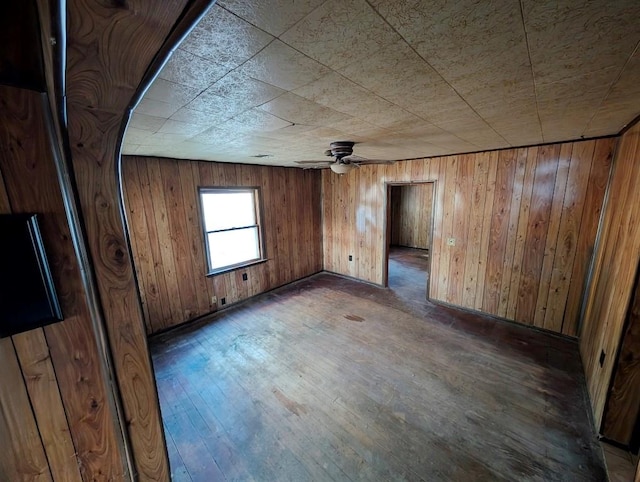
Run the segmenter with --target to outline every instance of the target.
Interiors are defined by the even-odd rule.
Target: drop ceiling
[[[222,0],[212,7],[174,53],[135,109],[124,139],[123,153],[200,160],[293,166],[295,161],[326,160],[323,154],[332,140],[357,141],[354,153],[364,157],[396,160],[578,139],[615,134],[640,113],[640,2],[636,0],[589,1],[439,0]]]

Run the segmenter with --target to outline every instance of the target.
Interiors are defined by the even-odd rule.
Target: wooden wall
[[[433,204],[433,183],[420,184],[391,187],[391,210],[390,214],[391,228],[391,244],[401,246],[424,249],[430,249],[432,202]]]
[[[49,261],[65,321],[0,340],[0,365],[2,372],[0,393],[0,480],[62,480],[66,481],[121,480],[125,478],[125,463],[121,450],[122,442],[109,401],[110,391],[101,374],[101,362],[94,336],[79,269],[75,256],[44,121],[42,95],[31,91],[0,86],[0,213],[37,212]]]
[[[382,283],[386,207],[385,182],[436,181],[431,282],[431,298],[573,336],[577,335],[578,320],[585,279],[591,257],[616,139],[585,141],[400,162],[390,165],[365,166],[340,177],[328,171],[323,172],[324,248],[324,269],[376,283]],[[446,246],[447,238],[455,238],[456,246]]]
[[[633,296],[626,318],[624,331],[616,363],[606,406],[601,432],[608,440],[612,440],[626,446],[630,444],[637,420],[640,415],[640,284],[637,276]]]
[[[596,425],[600,428],[601,421],[626,315],[640,258],[640,188],[640,123],[636,125],[622,136],[619,143],[602,224],[599,242],[581,334],[580,347]],[[605,355],[601,366],[600,359],[603,351]]]
[[[122,165],[126,208],[136,270],[139,282],[148,334],[153,333],[217,310],[223,297],[228,305],[322,270],[322,254],[320,196],[320,175],[317,171],[288,168],[230,164],[125,156]],[[268,261],[241,269],[208,277],[197,188],[209,186],[260,186],[263,204],[262,221]],[[242,273],[247,273],[248,281],[242,281]],[[219,303],[211,303],[215,295]]]

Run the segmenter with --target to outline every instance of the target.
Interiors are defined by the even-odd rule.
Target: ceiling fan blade
[[[396,161],[389,160],[375,159],[371,159],[355,155],[345,156],[344,160],[351,163],[364,165],[365,164],[392,164]]]
[[[389,160],[370,159],[366,159],[364,160],[352,161],[352,163],[361,165],[378,164],[393,164],[397,161]]]
[[[294,161],[295,163],[300,164],[331,164],[335,161],[331,160],[317,160],[319,161],[311,160],[308,160],[304,161]]]

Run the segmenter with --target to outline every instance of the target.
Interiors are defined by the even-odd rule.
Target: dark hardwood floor
[[[389,290],[328,274],[320,274],[264,295],[200,322],[154,337],[151,346],[174,480],[210,481],[217,480],[423,480],[427,481],[536,480],[606,481],[601,449],[590,424],[583,376],[576,342],[497,320],[427,302],[423,291],[418,300],[412,298],[418,279],[406,283],[410,264],[395,256],[390,268]],[[394,264],[405,270],[404,280],[397,279]]]

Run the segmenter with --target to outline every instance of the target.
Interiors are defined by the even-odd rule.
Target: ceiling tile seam
[[[219,64],[209,58],[205,58],[190,51],[180,47],[181,43],[180,45],[172,51],[170,56],[168,57],[167,62],[172,58],[174,53],[178,50],[180,50],[192,56],[204,61],[209,62],[222,66],[222,64]],[[206,87],[201,93],[215,83],[220,80],[234,70],[232,69],[226,70],[226,66],[225,68],[226,71],[223,76],[217,79]],[[157,77],[168,82],[177,83],[167,79],[160,76],[165,67],[159,72]],[[178,85],[189,87],[187,84],[182,84],[178,83]]]
[[[360,84],[345,76],[340,72],[299,50],[299,49],[283,40],[280,37],[284,35],[322,6],[330,0],[327,0],[319,5],[306,15],[299,20],[296,24],[272,40],[255,54],[236,67],[225,74],[226,75],[237,70],[243,65],[255,57],[270,45],[277,39],[290,48],[308,59],[319,64],[348,81],[360,87],[376,97],[402,110],[402,111],[415,116],[420,119],[462,141],[472,145],[480,149],[481,147],[471,141],[464,139],[434,123],[429,119],[410,111]],[[256,25],[250,22],[224,7],[219,5],[219,7],[243,21],[265,33],[273,37],[273,35]],[[461,95],[442,77],[440,73],[431,66],[423,57],[418,54],[421,59],[441,77],[443,81],[453,89],[456,94],[465,104],[469,105]],[[393,31],[397,33],[404,42],[415,52],[413,48],[379,13],[376,9],[372,7],[368,0],[364,1],[374,10]],[[469,106],[480,119],[510,146],[511,144],[491,126],[470,106]],[[323,104],[318,104],[344,114],[354,117],[352,113],[348,112],[344,112],[331,106],[327,106]],[[281,88],[265,81],[248,75],[248,77],[274,87]],[[299,89],[316,81],[318,79],[314,79],[302,85],[298,86],[295,90]],[[284,93],[272,99],[253,107],[260,107],[269,102],[285,94]],[[280,119],[285,121],[292,122],[281,117],[271,114]],[[432,143],[429,144],[442,148],[443,147]],[[383,50],[382,46],[379,50]],[[293,93],[292,90],[287,91]],[[296,125],[296,123],[291,124]]]
[[[455,93],[478,117],[484,123],[509,146],[513,145],[497,131],[480,115],[474,107],[470,105],[460,93],[442,74],[430,64],[428,60],[421,55],[405,38],[394,26],[390,24],[386,18],[371,4],[370,0],[364,0],[374,12],[404,41],[412,51],[422,59]],[[464,139],[460,139],[466,142],[470,142]]]
[[[270,45],[277,39],[290,48],[308,59],[328,69],[328,70],[357,85],[376,97],[396,107],[409,114],[413,115],[435,127],[457,138],[462,141],[481,149],[481,147],[470,141],[459,137],[455,134],[445,129],[434,123],[429,119],[425,118],[420,115],[410,111],[373,91],[345,76],[340,72],[301,51],[297,48],[283,40],[280,37],[284,35],[322,6],[330,0],[326,0],[313,9],[313,10],[303,17],[291,27],[277,37],[270,33],[224,7],[225,6],[217,5],[222,9],[233,15],[239,19],[267,34],[275,38],[252,56],[225,74],[226,75],[239,69],[246,63],[255,57]],[[350,112],[343,112],[331,106],[326,106],[323,104],[318,104],[336,111],[337,112],[354,117]],[[482,120],[489,127],[504,140],[510,145],[508,141],[497,132],[474,110],[474,111]],[[276,86],[264,80],[247,75],[250,78],[281,89],[281,87]],[[271,101],[284,95],[284,93],[278,96],[253,107],[261,107]],[[372,7],[369,2],[365,0],[368,5],[395,31],[391,25]],[[299,89],[314,82],[318,79],[314,79],[295,88]],[[271,113],[270,114],[284,121],[290,122],[294,125],[305,125],[303,124],[297,124]],[[430,65],[420,56],[421,59],[426,63],[449,85],[447,81]],[[468,104],[454,88],[453,90],[467,106]],[[413,50],[413,49],[400,34],[400,38]],[[293,90],[288,90],[284,89],[285,93],[289,92],[293,93]],[[442,148],[443,147],[432,143],[429,143],[434,146]],[[205,89],[206,90],[216,83],[214,82]],[[238,114],[240,115],[250,109],[248,109]]]
[[[235,72],[248,62],[259,54],[275,41],[277,38],[266,32],[264,32],[273,37],[273,39],[257,52],[229,71],[222,77],[211,84],[197,95],[199,96],[218,82],[231,73]],[[235,118],[249,111],[254,108],[260,107],[267,103],[284,95],[290,91],[281,88],[263,80],[252,77],[249,75],[246,76],[251,79],[279,89],[283,91],[282,93],[274,97],[259,104],[254,105],[229,118],[228,120]],[[230,12],[230,13],[244,21],[245,20]],[[288,122],[292,122],[285,119],[280,119]],[[182,83],[177,85],[183,85]],[[192,110],[198,110],[197,108]],[[199,112],[205,112],[204,110]]]
[[[545,141],[543,128],[539,110],[537,86],[535,71],[532,60],[531,55],[531,51],[530,46],[524,13],[523,0],[520,0],[519,3],[522,25],[523,30],[524,32],[525,42],[527,49],[527,53],[531,71],[532,76],[533,86],[536,108],[536,114],[540,131],[540,136],[543,142]]]
[[[635,47],[627,59],[625,63],[616,77],[611,83],[605,95],[598,105],[594,110],[582,133],[581,138],[584,138],[585,133],[588,131],[591,125],[597,114],[603,106],[607,99],[611,94],[615,85],[619,82],[625,70],[631,62],[632,59],[640,49],[640,41],[638,41]]]
[[[447,130],[437,124],[430,119],[425,117],[420,114],[411,111],[397,104],[391,100],[386,98],[354,80],[347,77],[340,72],[334,70],[333,72],[348,81],[356,85],[376,97],[402,110],[402,111],[414,116],[441,130],[464,142],[468,143],[480,149],[481,147],[474,143],[465,139],[461,138],[454,133]],[[391,127],[385,128],[393,132],[402,132],[402,129],[397,130]],[[356,117],[351,114],[343,111],[342,113]],[[429,143],[437,147],[442,147],[432,143]],[[326,106],[328,107],[333,109],[333,107]],[[382,127],[381,125],[376,127]]]

